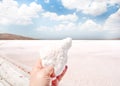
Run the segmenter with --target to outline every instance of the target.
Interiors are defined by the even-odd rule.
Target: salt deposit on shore
[[[112,40],[107,41],[103,40],[104,41],[96,41],[83,40],[79,41],[73,41],[73,44],[68,54],[68,70],[61,82],[60,84],[62,84],[59,86],[120,86],[120,45],[120,41],[110,41]],[[31,71],[33,65],[39,57],[39,50],[43,48],[43,47],[47,45],[54,46],[54,43],[58,41],[41,41],[37,40],[35,41],[1,41],[0,44],[0,55],[14,63],[25,69],[25,71]]]
[[[29,86],[29,75],[19,68],[6,60],[1,57],[3,56],[0,56],[0,86]]]

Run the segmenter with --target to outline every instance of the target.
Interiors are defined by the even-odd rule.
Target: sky
[[[120,0],[0,0],[0,33],[8,33],[26,36],[42,39],[61,39],[66,37],[70,37],[74,39],[107,39],[120,38]]]

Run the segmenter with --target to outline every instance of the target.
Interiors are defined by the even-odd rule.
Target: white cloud
[[[69,9],[73,9],[82,10],[88,7],[91,1],[89,0],[61,0],[63,5]]]
[[[64,30],[70,30],[68,31],[77,29],[76,24],[71,22],[66,22],[68,23],[63,23],[55,25],[51,27],[47,26],[41,26],[36,29],[38,31],[49,31],[47,30],[52,31],[59,31],[57,32]]]
[[[55,13],[48,12],[44,12],[42,15],[44,19],[45,18],[56,21],[76,21],[78,18],[76,14],[74,13],[75,14],[62,15],[58,15]]]
[[[29,5],[23,4],[20,6],[18,4],[15,0],[2,0],[4,1],[0,2],[0,24],[6,24],[4,25],[11,24],[26,24],[24,25],[29,24],[33,23],[32,22],[32,18],[34,18],[38,17],[38,12],[42,11],[42,7],[34,2],[30,3]]]
[[[101,29],[103,27],[92,20],[88,19],[86,22],[82,23],[76,23],[68,22],[57,25],[54,27],[56,31],[67,30],[78,30],[91,31],[100,31]]]
[[[83,13],[88,14],[95,16],[101,15],[102,14],[107,11],[107,6],[106,2],[93,2],[90,6],[83,10]]]
[[[100,31],[102,27],[100,27],[102,26],[96,23],[92,20],[88,20],[80,26],[81,29],[91,31]]]
[[[59,31],[57,32],[66,30],[68,31],[73,30],[78,30],[91,31],[98,31],[102,30],[102,28],[101,30],[102,26],[98,24],[91,20],[87,20],[86,22],[82,23],[66,22],[52,26],[53,27],[46,26],[42,26],[36,29],[38,31],[45,31],[49,30],[54,31]]]
[[[102,14],[106,12],[107,10],[107,8],[108,4],[107,6],[108,3],[112,5],[113,4],[117,4],[115,3],[120,4],[120,0],[61,0],[63,5],[64,6],[69,9],[77,9],[75,10],[80,11],[84,13],[84,14],[88,14],[93,16],[97,16]]]
[[[56,31],[67,30],[68,30],[68,31],[77,29],[76,26],[76,24],[74,23],[70,23],[72,22],[65,24],[60,24],[55,26],[54,28]]]
[[[112,33],[119,33],[120,35],[120,8],[116,13],[112,14],[106,21],[104,25],[104,30],[106,30]]]
[[[109,3],[112,5],[114,5],[117,4],[115,3],[120,4],[120,0],[109,0]]]

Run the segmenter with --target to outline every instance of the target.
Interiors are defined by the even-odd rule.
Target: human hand
[[[56,77],[56,79],[52,80],[52,86],[58,86],[59,83],[63,77],[66,72],[68,67],[66,65],[65,68],[61,74]]]
[[[41,59],[40,61],[39,59],[34,67],[31,72],[30,85],[31,86],[50,86],[51,83],[52,85],[53,86],[58,86],[59,83],[62,78],[67,70],[67,65],[61,74],[59,76],[55,77],[54,70],[55,69],[51,66],[49,66],[43,67],[41,63]],[[52,78],[55,78],[53,81]]]

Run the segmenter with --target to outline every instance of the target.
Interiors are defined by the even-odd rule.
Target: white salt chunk
[[[44,66],[53,65],[54,67],[55,72],[56,76],[62,73],[63,70],[67,62],[67,58],[68,60],[67,55],[68,51],[70,48],[72,44],[72,39],[70,38],[65,38],[67,39],[60,40],[59,44],[55,43],[57,44],[54,44],[54,46],[49,47],[51,46],[47,47],[46,47],[40,51],[40,57],[42,61],[42,65]]]

